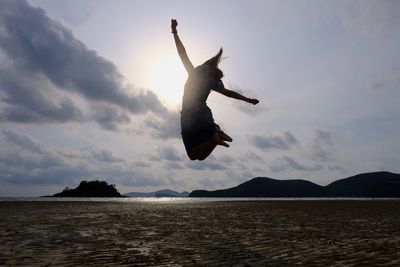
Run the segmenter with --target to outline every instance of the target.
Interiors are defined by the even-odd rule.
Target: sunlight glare
[[[180,61],[176,59],[170,58],[164,58],[154,65],[154,68],[150,76],[151,89],[154,90],[161,99],[163,101],[167,104],[173,106],[179,105],[183,94],[183,90],[184,84],[187,78],[187,75]]]

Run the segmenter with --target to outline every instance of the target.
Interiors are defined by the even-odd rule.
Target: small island
[[[54,194],[54,195],[50,197],[125,197],[118,192],[114,184],[109,185],[106,181],[101,181],[95,180],[97,181],[81,181],[78,187],[73,189],[66,187],[62,192]]]

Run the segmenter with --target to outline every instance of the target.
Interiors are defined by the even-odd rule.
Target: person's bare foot
[[[221,140],[224,141],[232,142],[233,139],[224,132],[223,132],[221,129],[218,133]]]
[[[226,147],[230,147],[230,145],[225,142],[221,140],[218,140],[220,141],[216,143],[219,145],[221,145]]]
[[[226,147],[230,147],[229,144],[228,144],[221,139],[219,132],[215,133],[213,137],[214,141],[217,145],[225,146]]]

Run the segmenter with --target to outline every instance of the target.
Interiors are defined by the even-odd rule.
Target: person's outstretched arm
[[[177,33],[177,29],[176,29],[178,24],[176,20],[172,18],[171,23],[171,27],[178,53],[185,68],[189,75],[192,71],[193,73],[194,68],[193,64],[192,64],[187,55],[186,50],[181,41]]]
[[[225,88],[219,89],[216,91],[228,97],[244,101],[252,104],[255,105],[259,103],[259,100],[250,98],[248,98],[234,91]]]

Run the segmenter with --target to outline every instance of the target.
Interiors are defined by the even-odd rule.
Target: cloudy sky
[[[100,179],[116,184],[120,192],[147,191],[168,188],[176,190],[215,189],[233,186],[257,176],[265,176],[280,179],[301,178],[323,185],[358,173],[384,170],[400,173],[400,30],[400,1],[379,0],[295,1],[155,1],[33,0],[29,1],[1,0],[0,5],[0,196],[33,196],[57,193],[66,186],[75,186],[82,180]],[[217,123],[235,140],[230,148],[219,147],[206,161],[191,161],[187,158],[180,136],[179,115],[181,98],[186,74],[177,54],[170,29],[170,18],[177,18],[179,34],[194,65],[199,65],[214,54],[223,45],[225,58],[221,64],[225,86],[260,100],[260,105],[252,106],[212,93],[208,101]]]

